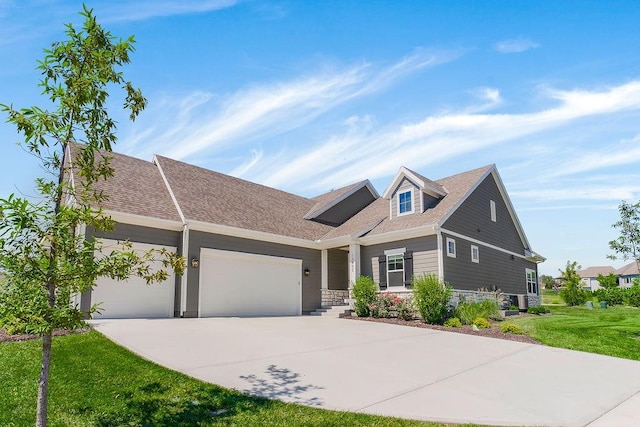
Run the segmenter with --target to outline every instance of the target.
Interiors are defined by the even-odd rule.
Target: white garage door
[[[92,292],[91,303],[95,304],[101,302],[101,314],[95,314],[93,318],[161,318],[174,317],[175,274],[170,270],[168,280],[161,283],[155,283],[147,285],[145,280],[134,276],[125,281],[118,281],[104,277],[100,278]],[[153,248],[159,249],[161,246],[138,243],[133,243],[133,250],[145,252]],[[117,241],[103,239],[103,251],[107,252],[109,247],[116,247]],[[157,262],[150,268],[155,269],[162,268],[161,262]],[[176,248],[163,246],[170,251],[175,251]]]
[[[302,260],[210,249],[202,249],[200,255],[200,271],[199,312],[200,317],[222,316],[272,316],[301,315],[301,300]]]

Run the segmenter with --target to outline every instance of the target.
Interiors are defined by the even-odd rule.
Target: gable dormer
[[[405,167],[401,167],[393,180],[384,193],[382,197],[390,201],[390,219],[400,218],[409,215],[422,213],[428,209],[433,207],[447,194],[444,187]]]
[[[317,203],[303,218],[332,226],[339,226],[377,199],[379,195],[368,179],[318,196],[314,198]]]

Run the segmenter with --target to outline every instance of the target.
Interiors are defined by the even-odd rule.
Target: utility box
[[[527,311],[528,307],[528,302],[527,295],[517,295],[519,312],[520,311],[523,312]]]

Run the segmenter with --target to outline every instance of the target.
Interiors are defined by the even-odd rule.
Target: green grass
[[[555,305],[560,304],[564,304],[564,302],[560,295],[560,293],[555,291],[551,289],[541,289],[542,303],[544,305],[553,304]]]
[[[640,309],[636,308],[616,306],[605,309],[595,308],[591,310],[583,307],[548,306],[553,315],[529,317],[513,320],[512,322],[522,327],[526,334],[547,345],[635,360],[640,360]]]
[[[326,410],[247,396],[237,392],[199,381],[149,362],[112,343],[97,332],[54,338],[53,359],[50,384],[49,426],[208,426],[212,425],[245,426],[437,426],[441,424]],[[36,388],[39,369],[41,341],[34,341],[0,344],[0,426],[20,426],[33,425],[35,421]]]

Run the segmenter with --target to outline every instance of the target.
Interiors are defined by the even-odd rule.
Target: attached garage
[[[134,276],[125,281],[119,281],[104,277],[98,279],[96,286],[92,291],[91,298],[91,304],[101,303],[101,313],[95,314],[93,318],[164,318],[173,317],[174,313],[175,277],[174,273],[169,268],[169,278],[164,282],[147,285],[145,280]],[[133,243],[133,250],[145,252],[151,249],[159,249],[163,247],[170,251],[176,251],[175,247],[160,246],[140,243]],[[105,250],[116,245],[116,241],[104,239],[103,243]],[[157,262],[152,268],[158,269],[162,268],[161,262]]]
[[[201,249],[200,255],[199,300],[199,317],[230,316],[289,316],[302,314],[302,260],[296,259],[210,249]]]

